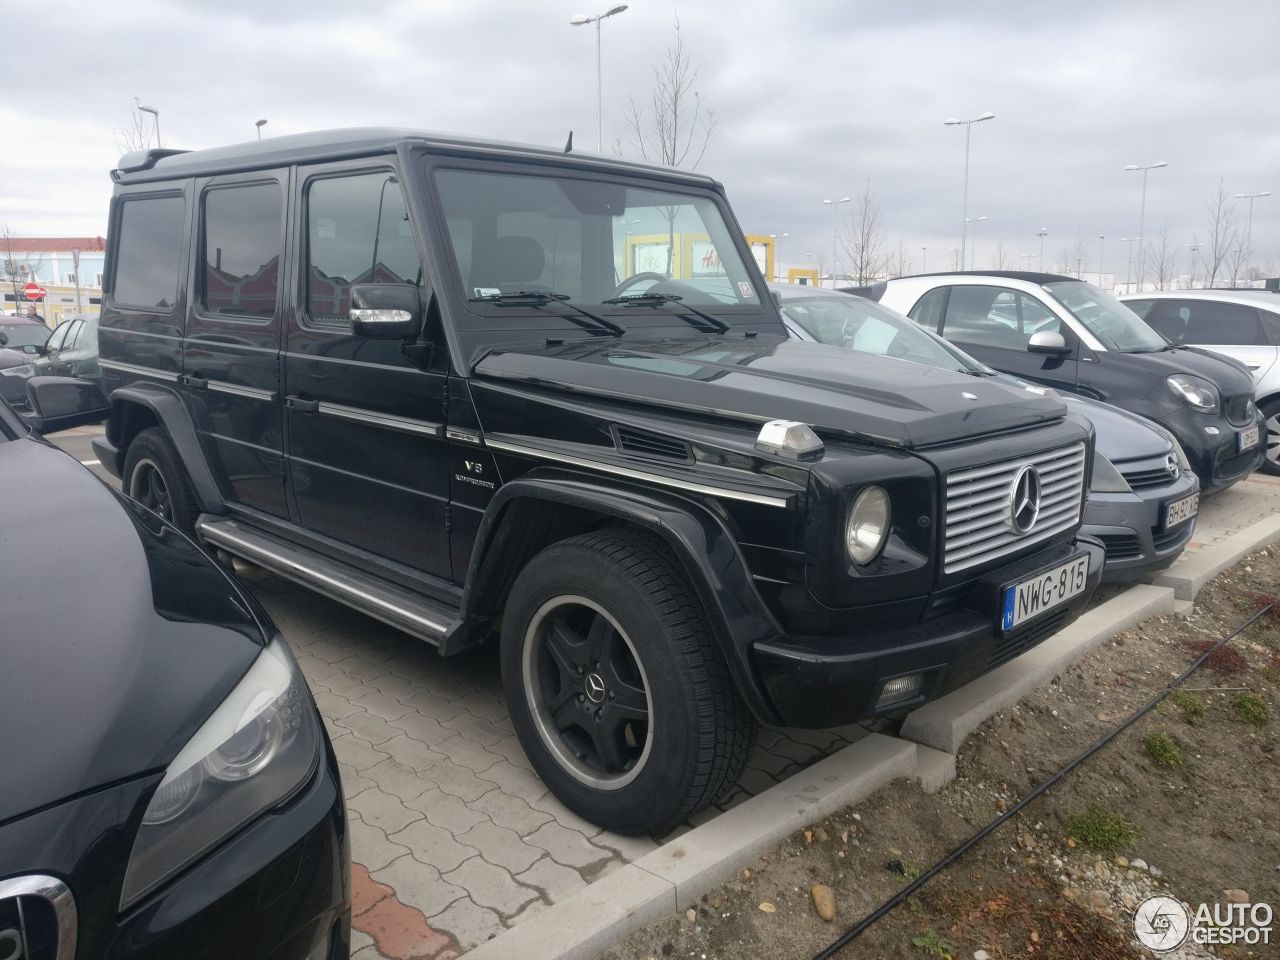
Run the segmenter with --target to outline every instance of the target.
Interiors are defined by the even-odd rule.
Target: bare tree
[[[1168,222],[1162,224],[1156,244],[1145,245],[1145,254],[1148,259],[1149,269],[1145,272],[1155,273],[1157,290],[1171,289],[1175,274],[1177,246],[1171,240]]]
[[[850,275],[857,285],[869,283],[887,271],[891,258],[886,248],[886,243],[879,205],[872,191],[868,180],[863,192],[858,196],[856,209],[849,219],[840,223],[838,237],[840,247],[849,265]]]
[[[29,282],[36,280],[42,258],[38,256],[33,257],[30,252],[15,249],[13,231],[6,223],[0,230],[0,241],[3,245],[3,261],[0,265],[0,271],[11,287],[16,310],[21,305],[23,300],[22,288]]]
[[[677,17],[675,21],[675,37],[663,60],[654,70],[654,85],[647,105],[642,105],[632,93],[625,118],[626,139],[618,138],[616,152],[634,151],[641,159],[669,166],[697,169],[718,127],[714,109],[705,102],[696,87],[699,72],[694,64]]]
[[[1003,271],[1009,269],[1008,253],[1002,240],[997,244],[993,266],[995,270]]]
[[[1072,243],[1063,247],[1059,269],[1059,273],[1074,275],[1079,279],[1088,267],[1088,246],[1083,239],[1078,238]]]
[[[148,149],[152,142],[152,124],[145,119],[143,114],[139,108],[140,102],[139,98],[135,96],[132,103],[128,122],[118,130],[115,136],[115,141],[117,148],[121,153],[125,153]]]
[[[1221,178],[1216,190],[1206,202],[1207,219],[1205,224],[1209,235],[1208,241],[1200,246],[1201,256],[1204,262],[1207,286],[1212,287],[1230,252],[1235,243],[1237,232],[1230,195],[1226,190]]]

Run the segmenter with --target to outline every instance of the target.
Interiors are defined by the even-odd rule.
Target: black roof
[[[922,274],[909,275],[898,279],[905,279],[921,277],[954,276],[992,277],[996,278],[1017,280],[1039,284],[1066,281],[1079,281],[1079,278],[1048,273],[1023,271],[971,270],[969,271],[946,271]]]
[[[117,183],[131,183],[220,174],[231,172],[392,153],[402,144],[424,145],[445,152],[521,158],[611,168],[620,173],[658,174],[710,186],[717,183],[706,175],[587,152],[565,153],[562,149],[398,128],[349,128],[283,136],[194,151],[165,149],[137,151],[124,155],[111,175]]]

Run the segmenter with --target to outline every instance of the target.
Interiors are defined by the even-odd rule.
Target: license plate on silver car
[[[1043,572],[1006,588],[1003,599],[1002,629],[1007,631],[1064,603],[1085,590],[1089,568],[1089,554],[1084,554],[1059,566]]]
[[[1259,426],[1255,425],[1243,430],[1237,434],[1238,452],[1242,452],[1252,449],[1258,445],[1260,440]]]
[[[1168,503],[1165,508],[1165,520],[1164,525],[1165,529],[1169,529],[1188,520],[1197,515],[1198,511],[1199,494],[1198,492]]]

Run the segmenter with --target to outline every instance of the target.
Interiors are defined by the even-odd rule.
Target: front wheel
[[[1262,404],[1261,408],[1264,418],[1262,441],[1264,445],[1265,455],[1261,468],[1265,473],[1275,476],[1280,476],[1280,397]]]
[[[578,536],[546,548],[520,573],[509,596],[502,624],[501,653],[503,681],[515,729],[538,774],[568,808],[600,826],[624,834],[663,834],[726,792],[742,773],[752,744],[755,723],[734,688],[701,609],[678,565],[661,544],[637,533],[609,531]]]
[[[162,427],[150,427],[140,432],[129,445],[121,474],[123,491],[131,498],[188,534],[192,533],[198,509],[192,489],[178,454]]]

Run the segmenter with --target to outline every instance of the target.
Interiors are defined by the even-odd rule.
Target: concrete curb
[[[465,954],[471,960],[588,960],[640,927],[694,900],[713,885],[724,880],[786,836],[843,807],[860,801],[895,779],[912,777],[916,772],[916,745],[873,733],[596,882]]]
[[[1140,584],[1087,612],[1074,622],[1025,654],[938,700],[929,703],[908,715],[900,732],[900,737],[954,755],[965,738],[992,715],[1016,703],[1029,693],[1058,675],[1105,640],[1147,618],[1172,612],[1175,598],[1174,589]]]
[[[1153,585],[1172,588],[1179,600],[1193,600],[1201,589],[1217,575],[1248,555],[1280,539],[1280,516],[1274,516],[1262,521],[1245,531],[1231,535],[1222,542],[1205,547],[1193,553],[1185,553],[1172,565],[1153,579]]]

